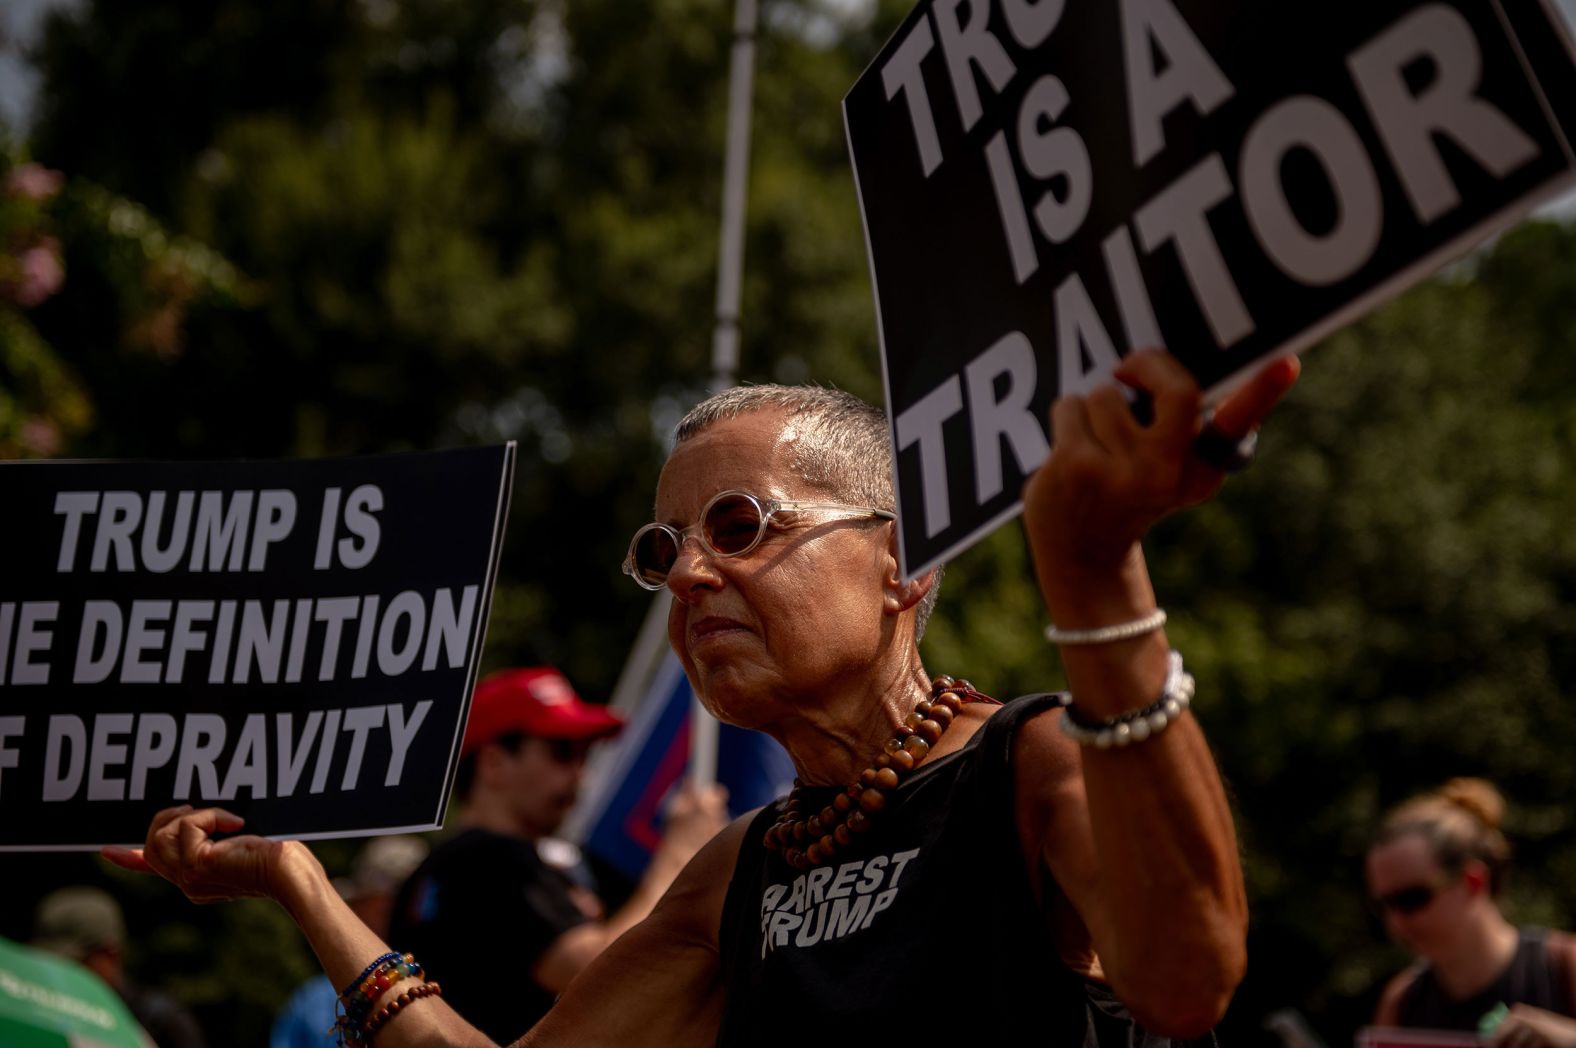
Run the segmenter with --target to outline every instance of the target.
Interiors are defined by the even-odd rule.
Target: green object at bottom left
[[[10,1048],[152,1048],[152,1044],[114,990],[87,969],[59,957],[0,938],[0,1044]]]

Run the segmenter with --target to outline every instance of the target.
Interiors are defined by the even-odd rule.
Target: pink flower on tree
[[[5,188],[7,195],[36,202],[47,200],[59,191],[63,183],[63,174],[30,161],[13,168],[6,177]]]
[[[65,273],[59,254],[59,242],[48,236],[36,244],[23,250],[18,259],[20,274],[12,296],[17,304],[24,308],[37,306],[59,290],[64,281]]]
[[[41,456],[52,456],[58,453],[63,445],[62,435],[59,428],[53,421],[41,416],[31,416],[22,423],[20,434],[20,442],[28,451]]]

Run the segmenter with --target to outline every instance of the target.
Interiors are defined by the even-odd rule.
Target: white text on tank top
[[[763,892],[761,904],[762,958],[770,951],[785,947],[810,948],[818,943],[838,939],[869,927],[878,914],[889,908],[896,899],[904,869],[920,850],[911,849],[811,870],[786,884],[772,884]]]

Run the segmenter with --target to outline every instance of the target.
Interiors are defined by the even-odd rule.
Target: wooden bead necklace
[[[1000,702],[977,691],[965,680],[942,676],[933,681],[930,699],[920,701],[884,746],[884,752],[862,772],[858,780],[839,793],[817,814],[803,817],[802,783],[796,779],[777,822],[767,829],[762,841],[767,850],[780,851],[784,860],[795,869],[805,870],[828,862],[851,844],[854,836],[869,832],[873,818],[886,806],[888,796],[927,755],[965,704],[978,701],[1000,706]]]

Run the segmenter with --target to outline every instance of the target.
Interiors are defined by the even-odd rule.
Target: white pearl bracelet
[[[1183,669],[1182,655],[1173,650],[1168,655],[1168,673],[1159,699],[1148,707],[1096,724],[1080,723],[1070,705],[1065,708],[1061,719],[1062,730],[1077,743],[1099,749],[1121,748],[1136,742],[1141,742],[1160,733],[1188,709],[1195,691],[1195,679]]]
[[[1166,611],[1157,608],[1154,612],[1139,619],[1114,625],[1084,630],[1061,629],[1053,624],[1045,628],[1044,635],[1048,641],[1061,645],[1092,645],[1115,642],[1141,636],[1161,628],[1167,620]]]

